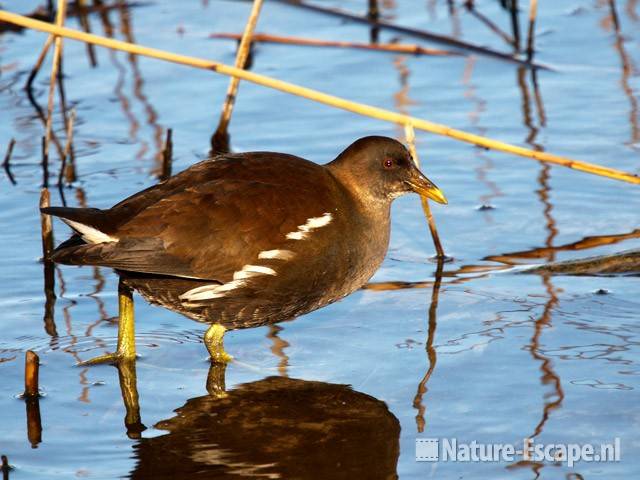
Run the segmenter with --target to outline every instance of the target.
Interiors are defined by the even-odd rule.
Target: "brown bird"
[[[254,327],[290,319],[339,300],[362,286],[375,272],[385,257],[390,235],[390,208],[392,200],[411,191],[441,203],[447,203],[443,193],[417,169],[409,152],[402,144],[390,138],[373,136],[358,139],[329,164],[321,165],[288,154],[268,152],[226,154],[200,162],[167,180],[142,191],[107,209],[52,207],[41,209],[45,213],[59,217],[76,232],[55,250],[52,259],[63,264],[107,266],[122,271],[194,280],[193,289],[187,283],[179,298],[185,308],[206,313],[206,321],[212,324],[205,334],[204,339],[213,361],[227,362],[231,357],[224,352],[222,338],[226,329]],[[134,356],[133,316],[121,314],[118,351],[89,362],[111,361]],[[121,308],[132,294],[121,285]]]

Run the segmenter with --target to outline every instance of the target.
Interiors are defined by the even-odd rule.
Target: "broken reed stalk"
[[[76,115],[76,110],[72,108],[70,115],[67,126],[66,137],[66,141],[61,162],[60,170],[58,178],[57,186],[60,188],[62,186],[63,176],[66,176],[68,178],[73,177],[75,180],[75,173],[65,175],[67,168],[73,169],[72,162],[67,167],[67,158],[70,158],[70,154],[73,140],[73,132]]]
[[[54,244],[51,215],[41,214],[41,228],[42,246],[44,261],[48,261],[50,255],[53,250]],[[50,194],[48,188],[43,188],[41,191],[39,204],[40,208],[45,208],[50,206]]]
[[[56,36],[54,40],[54,55],[52,65],[49,89],[48,97],[47,118],[45,129],[45,136],[44,155],[48,161],[49,145],[51,138],[53,118],[54,98],[55,87],[60,65],[60,60],[62,52],[62,36]],[[56,13],[55,26],[62,27],[66,17],[66,10],[67,4],[66,0],[58,0]]]
[[[167,128],[165,140],[162,151],[162,169],[160,177],[160,181],[164,181],[171,177],[172,167],[172,156],[173,152],[172,133],[172,128]]]
[[[232,77],[229,83],[218,126],[212,139],[212,149],[214,152],[223,151],[229,151],[228,132],[228,126],[231,118],[240,80],[238,77]],[[244,69],[250,52],[252,38],[262,5],[263,0],[254,0],[250,14],[239,44],[235,62],[235,67],[239,69]],[[216,144],[215,139],[227,138],[227,142],[222,142],[222,145]],[[216,148],[221,145],[224,148]]]
[[[529,19],[527,40],[526,55],[527,60],[530,61],[533,59],[534,52],[535,28],[535,24],[537,16],[537,0],[530,0],[529,11]]]
[[[3,455],[0,457],[1,463],[0,471],[2,472],[2,476],[3,480],[9,480],[9,472],[11,468],[8,462],[8,460],[7,456]]]
[[[253,35],[251,40],[255,43],[270,43],[305,46],[322,47],[348,48],[408,54],[419,55],[445,55],[458,56],[463,54],[458,52],[424,47],[414,44],[397,44],[393,43],[385,44],[375,44],[355,42],[321,40],[297,37],[272,35],[270,34],[259,33]],[[242,37],[240,34],[230,33],[218,33],[216,34],[210,34],[209,38],[238,40]]]
[[[437,254],[437,258],[441,259],[445,258],[445,253],[441,243],[434,219],[432,214],[428,200],[426,197],[421,196],[421,202],[428,224],[429,228]],[[417,168],[421,167],[417,151],[415,145],[415,132],[411,124],[405,124],[405,136],[408,147]]]
[[[33,398],[39,396],[39,358],[37,354],[31,350],[28,350],[25,355],[25,385],[24,398]]]
[[[214,61],[182,55],[87,33],[31,19],[23,16],[0,10],[0,20],[48,33],[54,33],[64,37],[134,54],[160,59],[175,63],[208,70],[225,75],[232,76],[293,95],[362,115],[402,125],[411,124],[414,128],[445,136],[481,147],[510,153],[539,161],[558,165],[595,175],[635,184],[640,184],[640,176],[612,168],[526,148],[455,129],[448,126],[338,97],[263,75],[240,69]]]

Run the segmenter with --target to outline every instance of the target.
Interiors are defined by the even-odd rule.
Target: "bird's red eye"
[[[393,167],[394,166],[394,162],[393,159],[389,158],[388,158],[383,161],[384,168],[389,169]]]

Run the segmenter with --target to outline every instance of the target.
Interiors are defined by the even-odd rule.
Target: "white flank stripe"
[[[255,276],[260,275],[259,273],[243,270],[238,271],[234,272],[233,277],[234,280],[241,280],[249,278]]]
[[[223,297],[229,292],[246,284],[245,280],[251,277],[262,275],[269,275],[276,276],[277,272],[271,268],[257,265],[253,265],[247,264],[240,271],[236,271],[233,275],[233,280],[224,284],[214,284],[201,286],[188,291],[182,294],[179,298],[184,301],[210,300]]]
[[[306,227],[305,231],[311,231],[311,230],[323,227],[327,225],[332,221],[332,217],[331,213],[325,212],[321,217],[317,217],[309,218],[304,226],[299,227],[301,230]]]
[[[260,252],[258,256],[259,259],[271,259],[288,260],[292,259],[295,255],[295,253],[289,250],[283,250],[278,249],[274,250],[269,250]]]
[[[277,272],[271,268],[255,265],[245,265],[240,271],[236,271],[233,275],[233,280],[240,280],[260,275],[277,275]]]
[[[62,220],[73,229],[78,232],[81,236],[86,242],[94,244],[110,242],[117,242],[118,238],[110,236],[94,228],[84,224],[63,218]]]
[[[295,231],[297,232],[292,232],[287,234],[286,237],[287,239],[296,240],[301,240],[305,238],[306,238],[306,233],[305,233],[301,231]]]
[[[257,265],[245,265],[242,270],[244,271],[251,272],[258,274],[263,274],[276,276],[277,275],[276,271],[271,268]]]
[[[219,298],[225,296],[227,292],[243,286],[245,282],[237,279],[221,285],[217,284],[206,285],[192,289],[182,294],[179,298],[184,301],[205,300]]]
[[[307,220],[303,225],[298,226],[297,231],[288,233],[286,236],[287,239],[296,240],[301,240],[306,238],[309,233],[316,229],[323,227],[327,225],[331,222],[333,218],[331,213],[326,212],[320,217],[312,217]]]

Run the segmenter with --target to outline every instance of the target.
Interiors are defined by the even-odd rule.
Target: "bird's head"
[[[378,136],[370,136],[359,139],[349,146],[333,161],[328,165],[329,169],[339,178],[362,196],[379,201],[390,201],[406,193],[412,192],[446,205],[447,201],[442,191],[417,168],[407,148],[401,143],[391,138]]]

